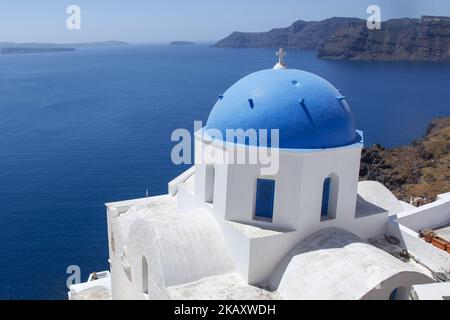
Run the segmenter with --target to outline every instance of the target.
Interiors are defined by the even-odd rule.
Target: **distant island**
[[[117,41],[113,40],[111,41],[88,42],[74,43],[28,43],[6,42],[0,42],[0,48],[4,47],[15,48],[13,47],[30,48],[75,48],[98,47],[103,47],[122,46],[129,45],[128,43],[121,41]]]
[[[174,46],[185,45],[195,45],[195,42],[185,41],[174,41],[170,42],[170,45]]]
[[[0,54],[18,54],[39,53],[59,52],[74,51],[77,49],[73,48],[62,48],[64,47],[58,48],[44,48],[16,47],[3,47],[1,48],[0,49]]]
[[[274,29],[270,31],[254,33],[236,32],[217,42],[214,47],[239,48],[271,48],[282,47],[290,49],[309,50],[318,51],[318,58],[329,59],[360,60],[386,60],[441,61],[450,61],[450,17],[424,16],[420,19],[405,18],[389,20],[381,23],[381,30],[368,30],[365,20],[354,18],[343,18],[337,17],[324,20],[307,22],[300,20],[293,23],[290,27]]]
[[[27,43],[5,42],[0,42],[0,54],[14,54],[37,53],[60,52],[74,51],[78,48],[112,47],[129,45],[128,43],[120,41],[104,41],[102,42],[73,43]]]

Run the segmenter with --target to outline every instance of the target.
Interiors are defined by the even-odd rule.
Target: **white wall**
[[[362,297],[360,298],[363,300],[389,300],[391,294],[394,289],[397,289],[397,300],[408,300],[413,284],[426,284],[433,283],[432,279],[419,272],[405,271],[395,274],[395,275],[379,284],[373,289]]]
[[[397,222],[417,232],[422,229],[438,227],[445,225],[450,223],[450,193],[444,193],[446,194],[439,195],[436,201],[419,207],[414,209],[408,210],[404,212],[397,214]]]
[[[178,187],[188,180],[194,173],[195,171],[195,167],[193,166],[187,170],[177,177],[168,183],[168,194],[172,196],[175,196],[178,191]]]
[[[230,250],[234,266],[241,276],[251,284],[264,282],[276,266],[295,245],[309,235],[323,228],[335,226],[349,230],[364,239],[383,232],[387,218],[387,212],[354,219],[358,184],[361,144],[347,147],[322,150],[306,151],[283,150],[279,154],[279,170],[272,175],[266,176],[261,174],[262,164],[246,165],[230,164],[230,149],[220,143],[213,143],[215,156],[202,163],[198,162],[199,150],[204,149],[205,145],[201,137],[196,136],[196,163],[194,168],[176,178],[169,185],[170,192],[176,195],[178,212],[183,213],[196,209],[207,209],[216,221]],[[140,273],[142,254],[148,253],[147,262],[158,260],[153,254],[163,249],[150,249],[154,236],[144,235],[137,229],[130,235],[133,239],[122,239],[119,229],[115,235],[117,253],[111,253],[113,294],[114,298],[131,298],[144,297],[140,292]],[[253,224],[254,219],[256,182],[257,178],[267,178],[276,180],[273,222],[257,222],[262,226],[279,227],[286,231],[270,237],[248,238],[227,222],[232,221]],[[321,221],[322,192],[324,179],[332,174],[339,182],[335,210],[336,215],[334,219]],[[212,204],[205,202],[206,190],[206,164],[215,165],[214,188],[214,200]],[[132,282],[122,269],[120,257],[122,247],[128,247],[128,258],[132,267]],[[193,195],[182,183],[193,174],[191,170],[195,170],[195,191]],[[181,282],[165,274],[160,276],[171,285]],[[160,268],[172,275],[182,271],[172,272],[170,264]],[[258,148],[250,148],[250,153],[257,152]],[[224,159],[226,163],[218,163],[216,159]],[[160,267],[148,265],[159,272]],[[162,291],[157,296],[164,297],[166,293]],[[108,228],[114,229],[108,221]],[[333,186],[331,192],[337,189]],[[122,292],[116,292],[118,287]],[[168,248],[166,253],[171,254]]]
[[[201,138],[195,135],[195,198],[199,204],[204,204],[208,193],[206,189],[208,187],[206,183],[207,175],[207,165],[214,165],[214,200],[212,204],[216,213],[220,214],[220,215],[225,218],[228,177],[228,167],[225,163],[215,162],[213,158],[208,158],[203,151],[206,150],[209,143],[204,144]],[[226,159],[228,152],[219,146],[213,149],[215,153],[214,156],[218,159]]]
[[[355,148],[343,148],[331,149],[320,152],[309,153],[304,156],[303,164],[301,168],[300,177],[300,191],[299,198],[302,220],[298,221],[297,229],[302,229],[306,232],[312,229],[316,229],[317,225],[321,224],[320,215],[322,200],[323,180],[331,174],[337,175],[339,181],[337,205],[336,210],[336,220],[350,224],[355,219],[355,212],[361,148],[357,147]]]
[[[337,205],[333,209],[338,220],[352,221],[355,216],[356,197],[359,173],[360,154],[362,145],[358,144],[348,147],[309,151],[279,151],[279,169],[275,174],[263,175],[263,165],[259,162],[255,164],[224,164],[216,165],[216,173],[214,191],[214,210],[221,213],[228,220],[250,223],[255,220],[254,216],[256,189],[256,182],[258,178],[263,178],[275,180],[275,195],[272,225],[288,229],[308,231],[316,225],[320,226],[323,184],[325,179],[331,175],[338,178],[333,180],[331,194],[336,190],[334,182],[338,180],[338,193],[336,201],[330,200],[330,206]],[[196,155],[205,153],[197,150],[214,147],[216,152],[217,159],[229,161],[236,158],[235,154],[245,147],[240,147],[235,150],[235,145],[207,142],[196,136]],[[196,186],[195,191],[197,200],[201,202],[205,200],[206,165],[196,163]],[[257,158],[258,148],[248,147],[248,153]]]
[[[230,159],[236,159],[236,152],[246,149],[247,155],[257,158],[258,148],[231,145],[201,139],[203,137],[196,135],[196,156],[203,154],[205,149],[213,147],[216,158],[229,163],[216,165],[216,171],[213,205],[204,204],[205,194],[205,163],[195,164],[195,198],[200,206],[204,205],[218,220],[234,255],[236,266],[242,276],[251,283],[259,283],[264,281],[279,262],[296,244],[310,234],[323,228],[335,226],[346,229],[363,238],[368,238],[384,232],[388,213],[382,212],[364,217],[355,218],[361,148],[362,144],[338,148],[319,150],[280,150],[279,155],[279,171],[272,175],[261,175],[262,164],[230,164]],[[275,193],[273,217],[272,222],[257,221],[259,225],[270,227],[278,227],[290,232],[285,232],[273,237],[253,239],[240,237],[239,244],[236,240],[236,232],[221,220],[226,220],[249,224],[255,224],[254,213],[255,209],[256,183],[257,178],[275,179]],[[322,193],[324,180],[332,175],[332,184],[330,205],[335,214],[334,218],[321,222]],[[249,252],[241,250],[242,246],[249,246]],[[336,180],[339,186],[336,191]]]

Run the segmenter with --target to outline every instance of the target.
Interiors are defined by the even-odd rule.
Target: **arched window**
[[[143,256],[142,259],[142,291],[144,294],[148,294],[148,265],[147,260],[145,256]]]
[[[407,287],[397,287],[391,292],[389,296],[389,300],[403,300],[408,299],[408,293],[409,293],[406,288]]]
[[[207,164],[206,166],[205,179],[205,202],[213,204],[214,200],[214,194],[215,174],[215,166],[212,164]]]
[[[391,293],[389,297],[389,300],[398,300],[398,288],[395,288]]]
[[[333,219],[336,217],[337,202],[338,196],[338,178],[336,174],[331,174],[324,179],[322,189],[321,215],[321,221]]]
[[[321,217],[323,218],[327,218],[328,216],[329,211],[329,207],[330,189],[331,179],[332,178],[328,177],[324,179],[323,186],[322,198],[321,213]]]
[[[110,238],[110,246],[113,253],[115,253],[115,244],[114,235],[113,231],[111,231]]]

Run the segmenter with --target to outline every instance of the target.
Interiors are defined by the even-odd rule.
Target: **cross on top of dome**
[[[286,51],[283,49],[285,48],[279,48],[278,52],[276,54],[278,57],[278,62],[274,67],[274,69],[286,69],[287,67],[285,61]]]

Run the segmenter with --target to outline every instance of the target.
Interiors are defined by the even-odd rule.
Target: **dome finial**
[[[286,69],[287,67],[285,61],[286,52],[285,52],[284,48],[279,48],[278,52],[275,54],[277,55],[279,59],[278,63],[274,66],[274,69]]]

